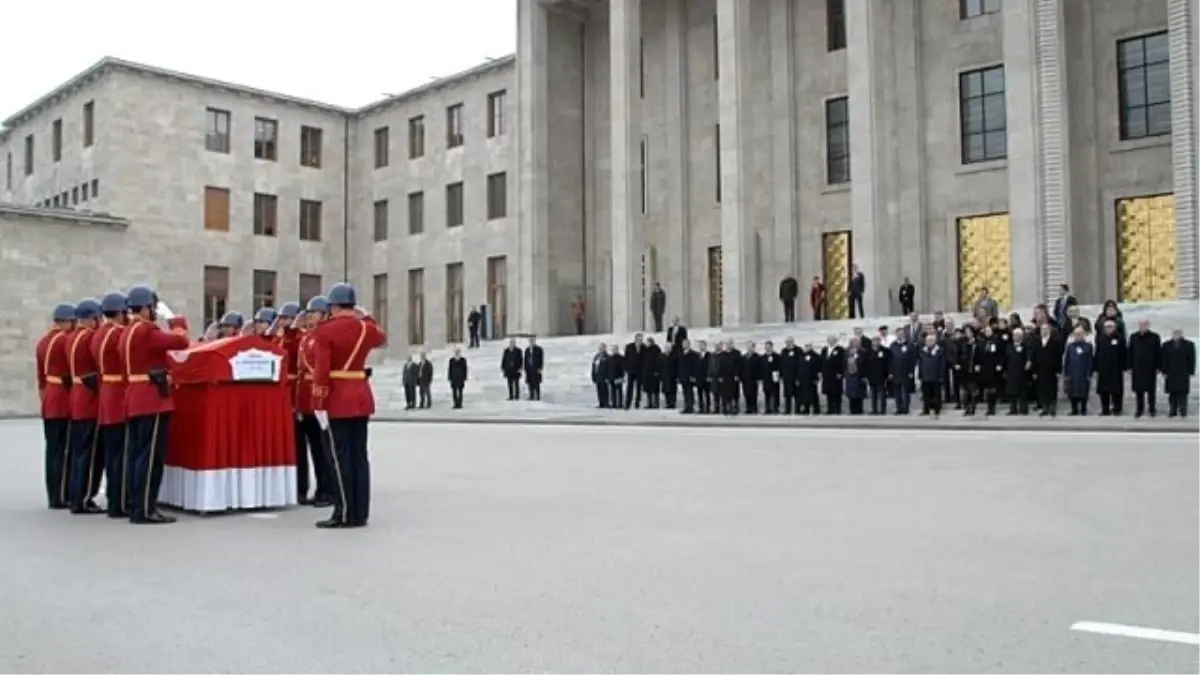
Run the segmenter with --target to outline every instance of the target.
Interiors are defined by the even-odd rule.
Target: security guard
[[[311,454],[316,483],[316,492],[310,504],[319,508],[335,506],[334,518],[342,519],[342,501],[334,499],[336,491],[332,456],[324,433],[314,413],[312,397],[313,367],[315,356],[313,337],[314,331],[328,316],[329,306],[325,296],[316,296],[309,301],[303,317],[304,325],[297,337],[297,372],[299,376],[296,399],[296,411],[300,418],[301,437],[297,442],[297,453]],[[306,497],[307,485],[305,491],[299,493],[302,499]],[[299,445],[304,442],[304,449]]]
[[[369,352],[385,343],[386,337],[366,311],[357,305],[356,290],[347,283],[334,284],[327,295],[331,309],[331,317],[317,328],[313,336],[315,357],[312,393],[314,410],[320,426],[327,430],[334,460],[335,477],[338,481],[338,498],[344,503],[341,518],[331,518],[316,525],[323,528],[361,527],[367,524],[369,515],[370,485],[368,450],[368,421],[376,410],[365,364]]]
[[[137,524],[172,523],[174,518],[160,514],[157,509],[157,498],[162,479],[163,465],[173,403],[167,376],[168,351],[187,349],[191,343],[186,336],[165,332],[155,322],[155,311],[159,298],[150,287],[138,286],[129,291],[127,302],[131,315],[131,323],[121,334],[118,346],[124,361],[127,382],[126,399],[130,488],[132,495],[130,521]]]
[[[76,304],[76,327],[69,338],[68,357],[72,385],[70,393],[71,425],[70,471],[68,500],[73,514],[97,514],[105,512],[95,504],[103,473],[103,455],[99,448],[97,429],[99,381],[97,364],[91,350],[91,342],[101,317],[102,307],[99,301],[88,298]]]
[[[262,307],[255,313],[253,323],[253,335],[266,336],[271,328],[276,318],[277,314],[276,309],[269,307]]]
[[[49,508],[59,510],[67,508],[67,483],[69,471],[70,399],[70,384],[67,342],[74,327],[75,306],[64,303],[53,308],[51,329],[38,340],[35,349],[36,373],[43,422],[45,445],[45,483]]]
[[[125,421],[125,371],[118,344],[126,322],[127,300],[123,294],[114,292],[104,296],[100,302],[104,320],[92,336],[90,348],[97,367],[100,385],[97,420],[97,433],[104,458],[107,514],[111,518],[127,518],[129,513],[128,464]]]
[[[236,336],[240,334],[245,322],[243,317],[239,312],[230,311],[221,317],[219,324],[220,338],[226,338]]]

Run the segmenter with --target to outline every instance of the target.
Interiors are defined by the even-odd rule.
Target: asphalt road
[[[144,527],[44,510],[39,427],[34,421],[1,422],[0,472],[10,489],[0,493],[0,671],[47,672],[1084,672],[1197,672],[1200,652],[1196,646],[1073,631],[1076,621],[1097,621],[1197,633],[1200,560],[1197,435],[1075,434],[530,427],[469,425],[377,425],[372,439],[375,494],[370,529],[319,532],[315,510],[184,518],[174,526]]]

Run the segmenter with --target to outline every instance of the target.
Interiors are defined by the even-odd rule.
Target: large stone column
[[[641,259],[644,249],[643,222],[638,199],[640,187],[639,172],[641,128],[639,73],[641,23],[640,16],[641,0],[609,0],[610,35],[611,177],[612,329],[615,334],[643,329],[645,322],[642,299]]]
[[[548,39],[548,22],[545,9],[538,0],[517,0],[518,38],[516,84],[518,113],[517,136],[517,198],[518,208],[515,295],[508,299],[515,304],[515,326],[509,326],[509,332],[547,333],[550,325],[550,290],[548,168],[548,125],[549,111],[547,57]]]
[[[852,263],[861,269],[866,279],[864,310],[868,315],[877,316],[887,307],[887,285],[884,270],[881,232],[889,226],[888,201],[887,102],[887,61],[890,41],[885,0],[846,0],[848,97],[849,101],[851,180]]]
[[[1200,20],[1195,0],[1168,0],[1168,24],[1170,48],[1170,72],[1172,127],[1172,160],[1175,206],[1177,294],[1181,298],[1196,298],[1200,292],[1197,264],[1197,249],[1200,203],[1200,122],[1197,118],[1200,90]]]
[[[666,0],[666,42],[665,118],[671,122],[665,125],[669,191],[668,202],[668,219],[669,265],[666,275],[668,292],[678,298],[678,302],[670,312],[682,316],[687,324],[697,323],[691,315],[693,285],[691,281],[690,192],[689,170],[690,162],[688,94],[687,23],[687,0]]]
[[[757,250],[751,200],[747,190],[746,179],[750,173],[749,124],[751,98],[748,46],[757,37],[751,34],[750,15],[753,3],[742,0],[717,0],[719,81],[718,86],[721,175],[721,239],[722,245],[723,325],[730,326],[746,323],[756,317],[754,292],[758,273],[753,262]]]
[[[771,116],[772,120],[772,172],[774,180],[773,200],[772,273],[769,278],[779,280],[790,274],[798,279],[803,287],[803,278],[799,273],[797,250],[797,208],[795,83],[797,78],[793,32],[795,3],[791,0],[771,0],[770,13]]]
[[[1014,304],[1024,309],[1056,296],[1058,285],[1072,282],[1071,227],[1071,180],[1067,129],[1068,111],[1065,30],[1061,0],[1006,0],[1003,15],[1003,43],[1005,64],[1008,149],[1009,210],[1012,243],[1012,269]]]

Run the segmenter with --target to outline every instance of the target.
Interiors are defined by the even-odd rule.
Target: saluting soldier
[[[97,363],[90,346],[100,319],[102,307],[98,301],[88,298],[76,304],[76,327],[69,339],[68,358],[72,383],[70,395],[71,423],[70,482],[68,499],[72,514],[97,514],[105,512],[94,501],[102,481],[104,464],[97,431],[99,380]]]
[[[334,284],[327,295],[332,315],[314,331],[315,366],[312,392],[315,414],[322,427],[328,430],[342,510],[340,519],[331,518],[317,523],[320,528],[364,527],[369,522],[370,480],[368,450],[369,419],[375,413],[375,403],[365,366],[370,351],[384,344],[387,337],[365,310],[358,306],[355,288],[347,283]]]
[[[286,372],[293,419],[298,501],[302,504],[307,503],[310,478],[310,467],[308,457],[307,443],[302,422],[302,416],[297,408],[300,375],[299,362],[299,350],[300,334],[295,322],[301,310],[298,302],[288,302],[283,304],[277,312],[268,308],[261,308],[255,316],[255,330],[256,334],[267,338],[285,353]],[[261,326],[266,320],[266,327]]]
[[[229,311],[220,318],[219,325],[219,338],[227,338],[240,335],[245,323],[244,318],[240,313],[233,311]]]
[[[92,336],[89,347],[96,364],[100,384],[97,413],[97,433],[104,457],[107,516],[111,518],[127,518],[129,514],[128,465],[125,422],[125,370],[118,346],[120,336],[125,327],[127,300],[123,294],[114,292],[105,295],[100,302],[104,320]]]
[[[157,502],[162,476],[171,415],[174,408],[167,376],[167,352],[189,348],[189,337],[165,332],[155,322],[155,313],[158,302],[158,295],[150,287],[138,286],[131,289],[127,298],[132,323],[120,335],[118,346],[124,358],[127,385],[126,399],[130,478],[132,497],[130,521],[136,524],[173,523],[175,518],[158,513]]]
[[[326,297],[318,295],[309,300],[303,316],[303,326],[300,331],[297,343],[297,370],[299,377],[296,395],[296,410],[300,417],[300,424],[306,448],[306,453],[310,455],[316,484],[315,492],[312,498],[308,498],[306,484],[303,491],[298,491],[300,504],[309,503],[317,509],[335,505],[335,516],[341,518],[341,503],[335,500],[336,491],[332,455],[332,451],[327,442],[326,435],[316,417],[312,396],[312,387],[315,365],[315,352],[314,331],[328,317],[329,307]]]
[[[45,484],[49,508],[59,510],[68,508],[67,484],[69,472],[70,400],[71,385],[67,344],[75,319],[75,307],[69,303],[57,304],[52,313],[52,328],[40,338],[35,347],[36,374],[43,422],[45,446]]]
[[[253,321],[253,334],[259,336],[267,336],[275,321],[277,314],[276,309],[269,307],[262,307],[255,313]]]

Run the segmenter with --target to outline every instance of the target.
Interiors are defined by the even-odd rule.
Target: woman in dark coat
[[[1124,342],[1127,337],[1127,331],[1122,312],[1119,308],[1115,300],[1109,299],[1104,304],[1101,312],[1097,317],[1092,327],[1095,333],[1100,333],[1103,329],[1103,325],[1106,320],[1113,320],[1116,324],[1118,337]]]
[[[1082,327],[1077,327],[1071,341],[1066,345],[1063,368],[1065,390],[1071,404],[1071,415],[1086,415],[1092,374],[1094,367],[1094,351],[1092,345],[1086,341]]]
[[[1008,415],[1027,415],[1029,411],[1029,399],[1028,394],[1031,375],[1031,351],[1025,340],[1023,329],[1016,327],[1013,332],[1011,340],[1007,347],[1005,358],[1005,393],[1009,403]]]
[[[976,332],[973,326],[965,326],[963,333],[963,341],[959,343],[956,351],[955,368],[956,375],[960,378],[961,394],[963,398],[964,415],[971,416],[975,414],[977,402],[979,377],[982,367],[979,356],[979,347],[976,337]]]
[[[836,343],[836,338],[830,337],[828,346],[821,352],[821,384],[822,392],[826,398],[826,414],[837,415],[842,413],[843,382],[845,370],[846,349]]]
[[[978,349],[980,350],[977,358],[980,365],[978,384],[980,389],[981,396],[986,402],[986,416],[995,415],[999,394],[1003,390],[1004,382],[1006,351],[1006,341],[1001,339],[1000,335],[990,325],[984,327]]]

